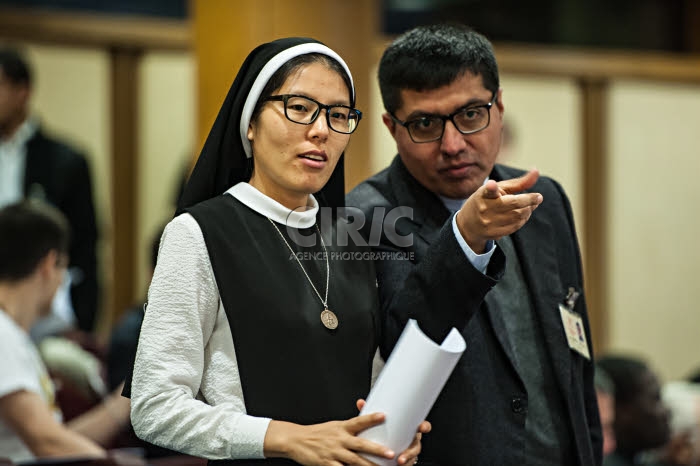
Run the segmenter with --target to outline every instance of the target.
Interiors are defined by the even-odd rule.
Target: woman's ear
[[[252,142],[254,139],[254,131],[252,123],[250,123],[248,128],[247,135],[247,139]]]

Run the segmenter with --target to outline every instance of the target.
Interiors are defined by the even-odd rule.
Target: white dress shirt
[[[26,160],[26,142],[33,136],[36,131],[38,126],[35,121],[31,119],[26,119],[9,139],[0,139],[0,208],[4,206],[21,200],[24,196],[24,183]]]

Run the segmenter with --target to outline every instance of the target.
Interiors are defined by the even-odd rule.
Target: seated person
[[[614,428],[615,412],[615,397],[614,385],[612,381],[605,371],[600,367],[596,365],[595,372],[594,383],[599,410],[601,425],[603,436],[603,455],[604,457],[616,450],[616,444]]]
[[[669,408],[672,414],[671,419],[671,440],[661,452],[667,462],[676,465],[685,465],[690,466],[700,465],[700,385],[694,382],[679,380],[665,383],[662,389],[662,399]]]
[[[54,388],[36,348],[29,337],[28,331],[37,320],[48,312],[54,295],[65,274],[68,261],[69,228],[64,216],[56,209],[38,201],[25,201],[7,206],[0,210],[0,355],[0,449],[1,455],[16,462],[31,460],[37,457],[101,457],[106,455],[100,443],[104,444],[128,422],[129,403],[115,391],[96,407],[65,425],[61,421],[61,414],[54,401]]]
[[[630,466],[638,464],[660,465],[664,463],[645,455],[649,452],[666,445],[670,438],[670,412],[661,399],[661,385],[655,373],[640,359],[624,356],[606,356],[597,361],[612,381],[615,388],[615,415],[614,428],[617,446],[614,452],[604,458],[603,466]]]

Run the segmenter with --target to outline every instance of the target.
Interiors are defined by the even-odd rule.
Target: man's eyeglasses
[[[326,105],[308,97],[299,95],[291,94],[269,96],[264,101],[283,101],[285,114],[287,119],[295,123],[309,125],[314,123],[323,109],[326,109],[326,119],[329,128],[336,132],[344,134],[350,134],[356,129],[362,116],[362,112],[349,106],[341,105]]]
[[[444,133],[445,125],[447,120],[451,121],[461,134],[472,134],[483,130],[489,126],[490,122],[490,109],[496,101],[497,94],[494,93],[491,101],[486,104],[473,106],[469,106],[461,108],[449,115],[426,115],[405,122],[398,119],[391,113],[388,113],[395,122],[406,128],[412,141],[416,143],[424,143],[436,141],[441,139]]]

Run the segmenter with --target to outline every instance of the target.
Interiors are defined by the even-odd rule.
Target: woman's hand
[[[396,453],[381,445],[355,436],[360,432],[384,422],[385,417],[381,412],[368,415],[358,416],[345,421],[334,421],[306,426],[280,421],[271,421],[264,440],[264,453],[266,457],[286,457],[306,466],[339,466],[346,465],[369,466],[377,466],[359,454],[363,453],[391,459],[396,457]]]
[[[431,428],[430,422],[424,420],[419,426],[413,440],[407,449],[400,454],[397,460],[397,465],[402,466],[406,465],[410,466],[416,463],[422,447],[421,441],[422,437],[422,434],[430,432]],[[365,404],[365,400],[359,399],[357,402],[357,408],[361,411]]]
[[[431,428],[431,424],[427,421],[423,421],[419,426],[412,442],[407,449],[400,454],[396,464],[402,466],[406,465],[410,466],[417,463],[419,454],[420,454],[422,446],[421,442],[422,434],[430,432]]]

